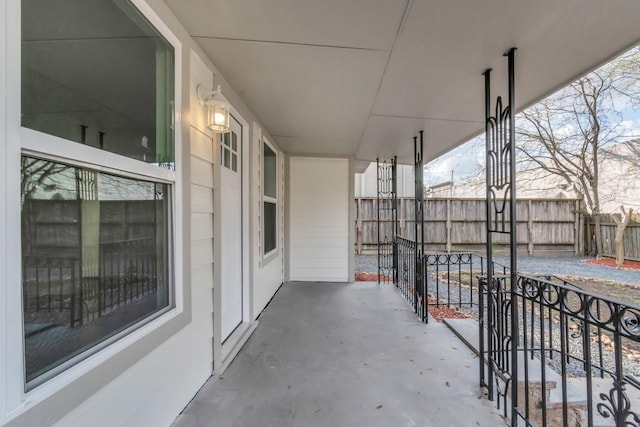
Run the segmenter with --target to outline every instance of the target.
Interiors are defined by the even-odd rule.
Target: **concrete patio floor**
[[[230,426],[238,427],[391,426],[475,427],[505,425],[493,403],[482,398],[478,383],[478,359],[447,327],[434,321],[427,325],[420,323],[393,286],[370,283],[341,284],[292,282],[284,284],[260,318],[258,328],[224,374],[210,379],[174,423],[175,427]]]

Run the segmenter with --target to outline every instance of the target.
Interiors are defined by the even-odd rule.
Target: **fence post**
[[[588,218],[585,220],[586,228],[586,235],[585,237],[587,241],[587,250],[590,257],[593,251],[593,238],[594,232],[592,229],[592,216],[588,214]]]
[[[450,253],[452,249],[451,238],[451,200],[449,197],[446,201],[446,253]]]
[[[404,236],[405,228],[405,220],[406,222],[405,213],[405,209],[404,207],[406,198],[402,198],[401,200],[400,198],[399,208],[400,206],[399,213],[399,235]]]
[[[356,236],[357,254],[362,255],[362,218],[361,205],[362,199],[358,197],[357,201],[356,212],[356,225],[357,231]]]
[[[531,255],[533,254],[533,231],[532,208],[532,201],[530,198],[528,201],[527,219],[528,231],[527,235],[528,243],[528,254]]]
[[[574,255],[579,255],[580,240],[580,221],[579,202],[580,201],[576,200],[575,205],[575,212],[574,235]]]

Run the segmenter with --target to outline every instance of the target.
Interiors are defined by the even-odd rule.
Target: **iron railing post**
[[[414,137],[414,157],[415,207],[415,216],[414,220],[415,238],[414,291],[413,289],[414,299],[413,303],[414,311],[419,315],[422,320],[428,321],[428,316],[424,316],[425,296],[423,271],[424,239],[424,218],[423,207],[424,209],[423,166],[424,131],[420,130],[419,137]]]
[[[391,216],[391,241],[389,242],[390,248],[390,254],[391,258],[388,262],[390,270],[389,273],[389,277],[392,281],[396,274],[396,268],[397,266],[395,260],[394,248],[395,237],[398,231],[397,192],[397,156],[390,159],[390,175],[391,183],[390,187],[391,195],[390,193]]]
[[[505,54],[508,58],[508,105],[503,109],[501,96],[497,98],[495,116],[491,117],[490,68],[484,71],[485,89],[486,174],[486,205],[487,271],[486,278],[487,300],[487,324],[482,317],[479,327],[480,345],[484,346],[484,328],[487,327],[488,349],[487,353],[488,377],[487,386],[490,400],[494,397],[494,381],[498,381],[496,369],[501,371],[499,376],[510,388],[512,422],[517,422],[518,408],[518,363],[519,337],[517,289],[517,235],[515,165],[515,47]],[[508,276],[494,277],[492,233],[509,234],[510,254],[510,271]],[[481,356],[481,384],[484,378],[484,358]]]
[[[491,105],[490,77],[491,69],[487,69],[484,73],[485,93],[485,131],[486,139],[485,144],[486,166],[485,170],[486,176],[486,221],[485,225],[486,239],[486,258],[487,268],[485,278],[485,283],[487,292],[487,308],[491,301],[488,294],[493,278],[492,242],[491,225],[491,220],[492,216],[490,203],[491,197],[491,190],[490,185],[491,179],[490,138],[489,140],[490,126],[490,111]],[[484,383],[485,359],[484,339],[485,333],[484,306],[485,305],[481,304],[479,310],[480,315],[479,320],[480,383],[481,387],[486,385],[489,399],[493,400],[493,370],[491,364],[488,365],[488,375],[487,384]],[[491,340],[487,338],[488,349],[487,349],[489,355],[492,351]],[[483,285],[479,280],[479,288],[481,293],[483,293]],[[488,309],[487,309],[487,316],[491,315]],[[488,331],[486,336],[489,337]]]
[[[376,167],[377,177],[376,181],[377,197],[376,203],[377,223],[377,256],[378,266],[377,283],[380,284],[381,260],[381,242],[380,235],[381,237],[380,224],[380,205],[381,201],[380,192],[380,185],[381,175],[380,163],[379,159],[376,159]]]
[[[515,52],[516,48],[511,48],[506,55],[508,56],[508,78],[509,126],[509,139],[508,144],[510,149],[509,153],[510,181],[510,219],[510,243],[511,309],[512,369],[511,378],[512,386],[511,390],[512,408],[512,422],[517,423],[518,397],[518,353],[519,343],[518,314],[518,308],[516,292],[517,288],[517,227],[516,204],[516,164],[515,129]]]

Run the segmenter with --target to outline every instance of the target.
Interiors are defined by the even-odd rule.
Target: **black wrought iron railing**
[[[118,307],[140,298],[156,291],[158,284],[156,279],[157,275],[155,247],[152,239],[138,239],[119,242],[106,243],[101,246],[99,281],[100,285],[92,297],[96,300],[101,314],[105,314]]]
[[[589,292],[559,277],[516,274],[515,288],[511,286],[511,275],[508,267],[492,263],[492,284],[486,283],[487,262],[485,257],[471,253],[427,254],[421,259],[425,283],[416,284],[415,241],[397,237],[399,260],[397,287],[423,321],[428,321],[430,307],[458,308],[466,316],[478,321],[478,348],[480,364],[480,383],[491,400],[496,400],[505,417],[510,420],[514,405],[511,398],[511,378],[517,378],[518,398],[515,409],[518,419],[510,421],[511,425],[542,426],[640,426],[640,306]],[[512,322],[512,303],[517,305],[518,321]],[[518,354],[516,367],[512,356],[514,350]],[[420,299],[427,302],[421,308]],[[512,331],[514,322],[519,329]]]
[[[404,238],[398,238],[399,255],[399,273],[404,272],[404,277],[399,276],[398,285],[401,291],[422,321],[429,322],[428,307],[445,307],[464,310],[466,317],[479,318],[480,295],[478,277],[484,275],[486,270],[486,258],[470,252],[460,253],[429,253],[416,260],[415,241]],[[424,273],[422,280],[416,278],[416,268],[421,268]],[[495,269],[500,268],[505,273],[509,268],[496,265]]]
[[[478,318],[479,296],[479,286],[477,276],[484,274],[486,267],[486,260],[481,256],[471,253],[451,253],[427,254],[422,257],[417,256],[416,242],[410,239],[396,236],[396,242],[398,257],[398,275],[396,285],[414,311],[422,321],[429,322],[428,308],[446,306],[465,310],[470,317]],[[415,274],[418,269],[424,272],[422,280]]]
[[[77,327],[92,321],[118,308],[157,291],[158,286],[155,247],[152,239],[138,239],[100,244],[99,253],[95,263],[82,263],[79,257],[68,257],[23,255],[23,308],[26,323],[41,323]]]
[[[566,425],[589,426],[640,426],[640,352],[640,307],[589,292],[565,281],[517,274],[517,282],[513,288],[510,276],[494,275],[491,285],[481,276],[482,294],[486,294],[486,308],[480,311],[481,316],[485,316],[486,328],[480,328],[480,341],[485,343],[485,352],[481,354],[481,365],[486,368],[485,384],[491,397],[500,399],[506,415],[510,414],[510,397],[511,379],[514,371],[518,372],[518,399],[516,410],[519,420],[511,423],[523,422],[527,425],[546,426]],[[517,304],[518,330],[513,332],[510,307]],[[514,350],[518,352],[518,366],[512,366],[511,355]]]
[[[439,307],[444,306],[463,310],[466,316],[479,319],[479,309],[482,305],[478,276],[484,276],[487,268],[486,258],[471,252],[462,252],[458,253],[438,253],[426,254],[423,258],[425,277],[425,298],[428,302],[428,307]],[[493,263],[495,271],[507,273],[508,267]],[[425,312],[424,320],[428,321],[427,313]]]
[[[80,284],[80,272],[79,259],[75,257],[60,257],[30,256],[26,255],[22,257],[23,263],[22,269],[23,277],[23,306],[25,323],[34,323],[65,324],[73,327],[82,323],[82,288]]]
[[[414,241],[402,237],[396,236],[395,244],[397,255],[397,279],[395,284],[399,291],[413,308],[417,300],[415,283],[416,245]]]

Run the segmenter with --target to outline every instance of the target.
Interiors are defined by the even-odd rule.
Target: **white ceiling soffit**
[[[487,0],[481,1],[455,0],[439,1],[417,0],[269,0],[166,0],[183,24],[285,151],[305,155],[350,156],[360,160],[373,160],[398,155],[400,163],[413,163],[413,137],[422,128],[425,132],[425,160],[431,160],[483,131],[484,109],[483,71],[491,67],[493,96],[506,94],[506,60],[501,54],[516,46],[516,108],[528,106],[640,41],[640,0]]]

